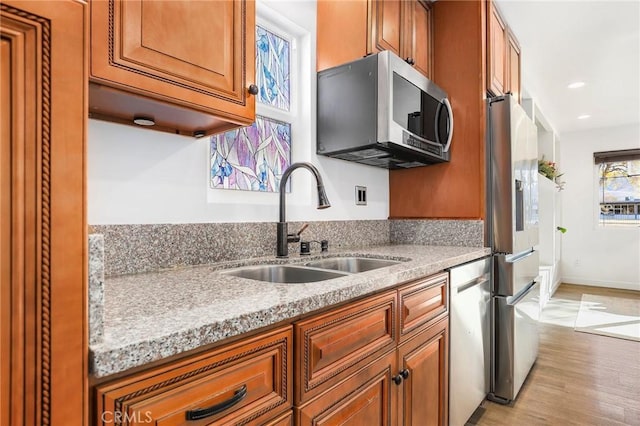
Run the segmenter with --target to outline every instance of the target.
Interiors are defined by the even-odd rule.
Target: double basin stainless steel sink
[[[399,261],[385,259],[358,257],[336,257],[307,262],[303,265],[293,264],[273,264],[249,266],[228,270],[221,273],[244,278],[275,283],[303,283],[316,282],[340,277],[352,274],[390,266],[400,263]]]

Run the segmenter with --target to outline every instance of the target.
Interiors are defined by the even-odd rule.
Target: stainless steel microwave
[[[389,169],[402,169],[449,161],[453,126],[453,112],[446,93],[439,87],[399,57],[387,50],[346,64],[319,72],[317,78],[317,154]]]

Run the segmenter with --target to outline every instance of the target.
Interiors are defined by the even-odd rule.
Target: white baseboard
[[[558,278],[553,284],[552,282],[552,287],[550,292],[550,296],[553,296],[556,291],[560,285],[563,281],[558,276]]]
[[[640,291],[640,283],[626,282],[606,281],[596,280],[592,280],[579,277],[569,277],[565,276],[561,278],[561,282],[569,284],[573,284],[591,286],[597,287],[614,288],[619,289]],[[553,291],[555,292],[555,287]]]

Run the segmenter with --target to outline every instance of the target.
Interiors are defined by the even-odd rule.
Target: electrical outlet
[[[580,259],[575,259],[574,264],[575,267],[579,267],[581,266],[581,262]]]
[[[363,186],[355,186],[355,204],[358,205],[367,205],[367,188]]]

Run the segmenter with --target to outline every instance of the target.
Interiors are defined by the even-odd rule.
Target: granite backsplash
[[[395,244],[429,245],[442,246],[453,246],[480,247],[484,246],[484,222],[481,220],[390,220],[390,234],[389,239],[390,243]]]
[[[276,222],[253,222],[249,223],[221,223],[114,225],[92,225],[91,233],[103,235],[104,255],[104,277],[153,271],[183,266],[203,264],[275,255],[276,237]],[[302,235],[304,241],[328,240],[330,248],[366,247],[391,244],[405,244],[483,247],[483,222],[478,220],[355,220],[351,221],[326,221],[308,222],[309,226]],[[289,232],[296,232],[303,226],[304,222],[289,222]],[[290,244],[290,253],[295,253],[299,248],[299,244]],[[319,244],[312,244],[312,252],[319,251]]]

